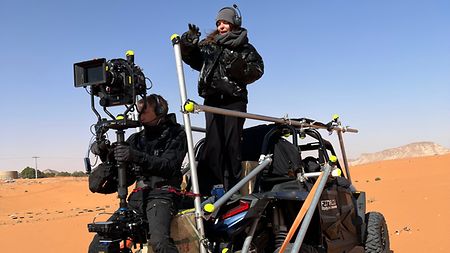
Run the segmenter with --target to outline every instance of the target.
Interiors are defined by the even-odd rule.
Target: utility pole
[[[41,157],[39,157],[35,156],[31,157],[35,159],[35,177],[37,180],[38,176],[38,171],[37,173],[38,169],[37,164],[37,159]]]

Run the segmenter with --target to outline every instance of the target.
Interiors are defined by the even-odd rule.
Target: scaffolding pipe
[[[260,163],[257,167],[253,169],[250,173],[241,180],[213,204],[212,203],[213,206],[209,205],[205,205],[206,211],[210,213],[214,212],[216,210],[228,201],[232,196],[234,194],[240,189],[249,181],[253,178],[267,166],[272,162],[272,159],[268,156],[266,156]]]
[[[329,176],[331,172],[332,167],[328,164],[325,164],[323,168],[323,174],[321,178],[318,186],[304,219],[298,233],[292,249],[291,253],[298,253],[302,244],[304,238],[312,218],[317,205],[322,193]]]
[[[350,175],[350,171],[348,163],[348,161],[345,149],[343,138],[342,131],[337,131],[340,147],[343,159],[345,170],[346,176],[350,183],[351,185],[352,183],[351,177]]]
[[[194,106],[192,110],[186,110],[189,112],[195,112],[200,111],[218,114],[243,118],[272,122],[287,125],[291,125],[297,127],[305,128],[309,127],[319,129],[324,129],[344,132],[348,132],[357,133],[359,130],[342,126],[329,126],[314,124],[307,123],[307,122],[292,120],[288,118],[279,118],[267,116],[236,111],[219,108],[204,105],[200,105],[189,100],[184,106],[185,110],[190,106]]]
[[[205,233],[203,223],[201,205],[201,201],[199,193],[199,189],[197,169],[195,161],[194,147],[192,134],[192,130],[191,126],[190,117],[188,113],[183,113],[184,126],[186,134],[188,147],[188,155],[190,166],[192,187],[195,195],[194,203],[195,209],[195,217],[197,229],[201,238],[204,238]],[[179,88],[181,101],[181,105],[185,104],[187,100],[185,81],[184,76],[183,65],[181,55],[180,43],[180,39],[179,35],[175,34],[171,36],[171,40],[173,45],[176,63],[179,84]],[[206,248],[202,243],[203,239],[200,239],[200,253],[206,253]]]
[[[259,217],[257,218],[256,218],[252,224],[252,225],[248,234],[243,244],[243,249],[242,247],[241,253],[248,253],[250,249],[251,243],[253,239],[254,235],[255,232],[260,219],[260,217]]]

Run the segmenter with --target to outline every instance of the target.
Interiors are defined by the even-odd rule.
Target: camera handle
[[[125,136],[125,130],[131,128],[135,128],[141,126],[141,122],[133,120],[129,120],[122,115],[118,115],[115,120],[111,120],[101,119],[97,122],[96,127],[97,138],[101,139],[104,133],[105,133],[110,129],[116,130],[116,145],[126,145]],[[118,177],[118,194],[120,201],[120,209],[127,209],[127,202],[126,200],[128,193],[126,173],[128,163],[117,161]]]
[[[120,201],[120,203],[119,207],[122,208],[128,208],[126,199],[128,195],[127,182],[126,175],[127,163],[118,161],[117,163],[118,167],[118,194]],[[117,129],[116,132],[117,141],[117,145],[124,145],[125,141],[125,131],[122,129]]]

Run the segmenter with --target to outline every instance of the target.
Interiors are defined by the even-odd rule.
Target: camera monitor
[[[106,83],[106,61],[105,57],[100,59],[96,59],[77,63],[74,64],[74,73],[75,87],[84,87],[94,85],[100,85]]]

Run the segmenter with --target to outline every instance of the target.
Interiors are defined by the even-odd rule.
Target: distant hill
[[[48,174],[52,174],[50,173],[56,174],[61,173],[59,171],[50,169],[47,169],[41,172]]]
[[[350,165],[356,165],[370,163],[378,161],[389,160],[393,160],[405,158],[416,157],[439,155],[450,153],[450,149],[448,149],[440,145],[436,144],[432,142],[417,142],[398,147],[384,150],[379,152],[373,153],[365,153],[355,160],[350,161]]]

